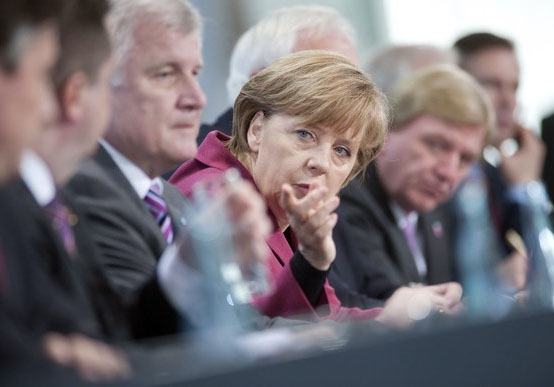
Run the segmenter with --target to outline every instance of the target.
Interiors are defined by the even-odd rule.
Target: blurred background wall
[[[541,117],[554,110],[554,1],[548,0],[333,0],[300,1],[296,0],[191,0],[198,8],[205,19],[204,43],[203,50],[205,66],[200,76],[200,81],[208,97],[208,104],[203,115],[203,122],[211,122],[230,105],[226,95],[225,82],[228,75],[228,62],[234,43],[243,31],[274,9],[297,4],[322,4],[334,7],[353,23],[358,35],[358,47],[362,61],[375,49],[387,43],[429,43],[449,48],[456,38],[463,34],[477,30],[485,30],[511,38],[516,44],[522,68],[521,82],[519,95],[520,105],[519,114],[522,122],[537,131]]]

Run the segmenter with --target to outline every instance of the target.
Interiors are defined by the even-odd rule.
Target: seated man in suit
[[[389,97],[393,88],[398,81],[408,76],[417,70],[430,66],[440,64],[455,64],[455,54],[453,50],[445,49],[437,46],[425,44],[389,44],[380,48],[375,52],[368,56],[362,66],[365,71],[370,74],[383,93]]]
[[[30,251],[29,256],[20,259],[32,260],[33,267],[42,271],[56,292],[56,304],[48,307],[51,314],[42,318],[52,331],[78,332],[92,336],[114,339],[130,338],[132,334],[124,317],[124,309],[117,301],[117,297],[108,284],[97,261],[95,246],[90,243],[85,220],[64,195],[63,187],[74,173],[84,158],[88,156],[96,149],[99,137],[105,129],[109,113],[109,77],[111,73],[111,49],[108,36],[103,24],[108,8],[107,0],[84,0],[63,15],[59,25],[60,37],[60,54],[52,72],[52,82],[56,93],[57,113],[53,120],[45,124],[23,156],[20,170],[22,181],[13,183],[5,189],[11,195],[6,195],[4,202],[17,209],[19,217],[28,223],[25,239]],[[140,321],[145,319],[129,319],[129,322]]]
[[[471,77],[452,66],[442,65],[420,70],[397,84],[391,93],[392,113],[392,127],[382,153],[368,169],[361,180],[354,180],[342,191],[339,219],[334,235],[337,245],[337,258],[333,266],[330,279],[343,303],[355,306],[367,307],[372,305],[371,298],[386,300],[398,290],[411,284],[440,284],[453,279],[453,265],[448,245],[448,230],[440,205],[449,199],[469,171],[470,167],[479,157],[492,124],[493,114],[486,96],[480,87]],[[447,311],[451,305],[440,299],[440,293],[430,296],[431,305],[440,311]]]
[[[196,321],[191,311],[205,300],[199,300],[192,281],[186,281],[187,270],[181,259],[171,259],[169,254],[160,259],[167,247],[184,234],[187,204],[183,194],[158,176],[163,172],[194,156],[197,149],[196,140],[201,112],[206,100],[196,78],[203,65],[201,55],[201,20],[197,10],[185,0],[161,0],[142,1],[122,0],[114,3],[109,16],[109,27],[113,40],[115,54],[114,69],[111,80],[112,112],[105,135],[97,152],[83,164],[68,185],[68,190],[73,201],[82,211],[88,227],[88,236],[99,248],[101,262],[110,283],[128,306],[133,305],[149,285],[159,286],[172,304]],[[269,222],[265,214],[265,205],[248,183],[239,181],[224,188],[223,198],[230,217],[238,256],[255,262],[266,257],[265,236],[269,230]],[[165,319],[150,313],[150,318],[163,323]]]
[[[50,75],[58,54],[58,28],[75,15],[76,3],[72,1],[16,1],[6,0],[0,4],[0,92],[2,96],[0,106],[0,136],[1,140],[0,177],[1,212],[0,223],[0,329],[2,367],[1,378],[7,377],[8,383],[24,383],[29,380],[29,368],[45,376],[56,378],[61,383],[79,383],[72,374],[53,368],[51,363],[44,363],[39,354],[45,354],[56,363],[75,368],[83,376],[89,380],[109,379],[127,373],[127,364],[120,354],[104,344],[79,334],[67,335],[56,333],[50,319],[51,303],[56,304],[58,294],[52,286],[52,282],[37,265],[40,261],[30,246],[33,240],[28,231],[36,225],[24,214],[27,209],[14,205],[14,197],[9,194],[12,183],[6,181],[17,175],[22,148],[31,145],[45,125],[54,121],[55,106]]]
[[[501,248],[500,254],[505,256],[497,271],[503,283],[509,288],[520,291],[526,287],[528,264],[528,256],[515,250],[506,240],[507,231],[512,229],[524,237],[530,227],[525,225],[520,211],[529,204],[529,199],[525,193],[530,185],[540,187],[545,217],[549,213],[551,205],[544,187],[540,181],[545,155],[545,146],[537,135],[523,126],[516,115],[517,105],[517,92],[520,82],[520,71],[514,43],[506,38],[486,32],[476,32],[461,37],[452,45],[458,54],[458,65],[472,75],[484,89],[492,102],[496,117],[494,136],[490,137],[484,162],[480,166],[488,189],[487,196],[489,211],[489,218],[495,232],[498,244]],[[517,148],[510,152],[507,145],[517,142]],[[491,158],[489,151],[492,151],[500,157]],[[494,152],[495,148],[501,152]]]
[[[47,1],[44,8],[39,6],[40,1],[31,1],[24,3],[17,0],[0,2],[0,105],[0,188],[17,176],[22,151],[32,140],[44,123],[52,119],[54,112],[54,99],[50,84],[49,74],[57,57],[57,42],[56,19],[59,15],[63,4],[57,1]],[[9,218],[3,210],[0,219],[0,317],[1,325],[0,334],[2,363],[7,362],[19,355],[30,356],[34,349],[34,338],[18,319],[12,316],[7,298],[13,294],[23,292],[22,281],[26,276],[27,267],[21,266],[15,256],[21,242],[11,233],[12,227],[7,221]]]

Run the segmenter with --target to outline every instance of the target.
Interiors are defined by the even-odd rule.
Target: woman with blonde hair
[[[362,310],[343,308],[325,279],[336,254],[332,233],[338,217],[334,212],[339,203],[337,194],[344,185],[367,166],[382,149],[387,130],[387,111],[385,99],[367,75],[343,56],[325,51],[302,51],[281,58],[253,77],[244,85],[234,105],[233,134],[231,138],[213,131],[200,146],[197,156],[180,167],[170,181],[186,194],[190,194],[195,183],[219,175],[229,168],[237,168],[243,178],[252,182],[265,200],[275,229],[267,240],[273,256],[268,264],[274,282],[272,293],[256,298],[254,303],[264,314],[272,317],[306,315],[311,319],[373,318],[378,315],[380,309]]]

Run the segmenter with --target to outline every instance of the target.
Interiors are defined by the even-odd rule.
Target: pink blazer
[[[270,317],[302,317],[317,321],[327,319],[337,321],[371,319],[377,316],[382,308],[377,308],[366,310],[342,307],[332,287],[326,282],[317,307],[313,307],[303,293],[292,272],[289,263],[294,253],[292,248],[282,232],[277,226],[277,221],[273,213],[268,213],[275,226],[275,230],[269,237],[267,241],[272,253],[268,263],[273,282],[272,290],[269,294],[258,297],[253,303],[264,314]],[[226,135],[213,130],[206,138],[200,146],[196,157],[181,165],[169,181],[187,196],[191,193],[193,184],[210,177],[218,176],[226,170],[233,167],[240,171],[243,178],[249,181],[255,186],[253,178],[249,172],[240,162],[221,142],[230,138]]]

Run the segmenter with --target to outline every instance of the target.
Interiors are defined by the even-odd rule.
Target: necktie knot
[[[68,208],[58,195],[50,202],[44,208],[52,223],[53,227],[58,234],[67,251],[71,257],[74,257],[77,249],[74,235],[72,227],[77,223],[76,217]]]
[[[167,242],[170,243],[173,241],[173,230],[169,214],[167,205],[161,193],[159,186],[153,183],[144,199],[145,204],[147,205],[148,209],[154,218]]]

